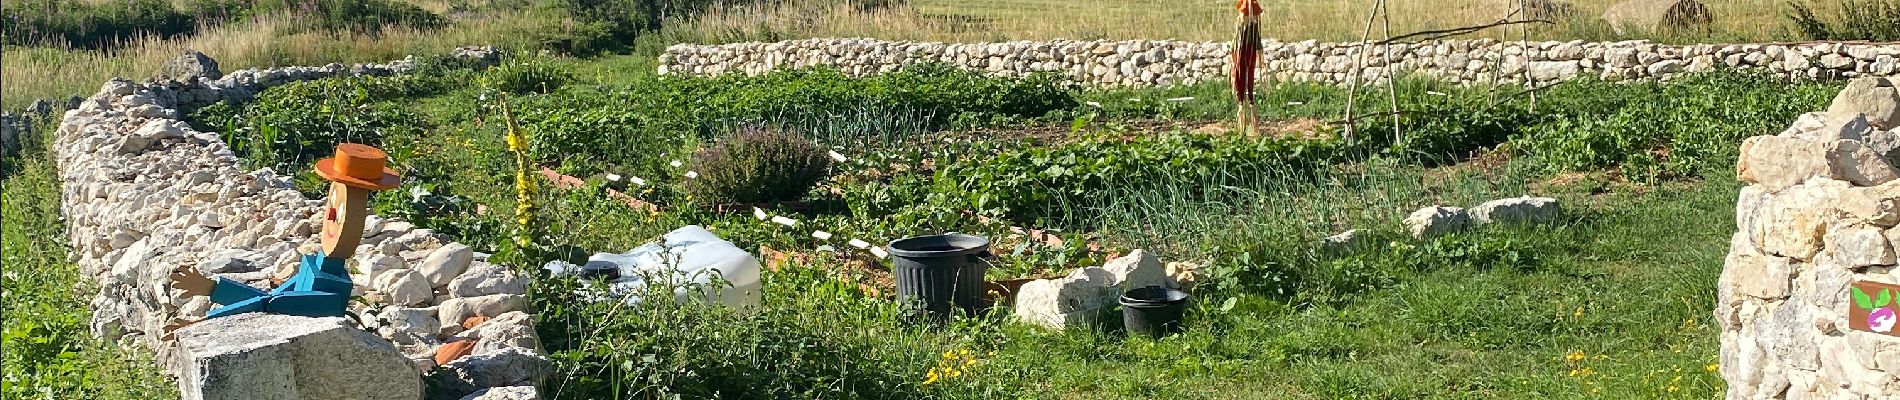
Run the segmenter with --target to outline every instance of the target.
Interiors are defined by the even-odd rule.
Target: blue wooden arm
[[[327,258],[321,253],[303,256],[296,273],[282,284],[267,293],[239,282],[219,277],[211,293],[211,301],[221,305],[207,312],[206,319],[249,312],[261,311],[281,314],[313,317],[340,316],[345,315],[352,286],[343,260]]]

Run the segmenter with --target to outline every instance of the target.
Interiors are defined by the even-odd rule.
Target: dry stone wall
[[[524,294],[529,277],[487,263],[481,255],[447,237],[405,222],[371,216],[356,257],[349,262],[356,295],[368,300],[350,305],[368,334],[328,336],[329,343],[350,342],[371,348],[353,354],[381,354],[372,348],[394,349],[396,372],[385,362],[329,363],[358,369],[331,373],[328,367],[294,369],[296,376],[251,374],[258,378],[298,382],[289,386],[258,382],[230,382],[232,371],[211,371],[228,362],[290,366],[298,360],[260,360],[273,357],[302,357],[290,347],[314,338],[271,339],[290,329],[282,322],[267,324],[202,323],[179,330],[177,341],[163,338],[163,328],[174,319],[199,319],[213,306],[206,297],[183,298],[169,287],[169,272],[183,266],[267,289],[273,273],[295,267],[302,255],[316,252],[321,200],[307,198],[293,187],[289,176],[267,169],[247,170],[215,132],[199,132],[180,119],[183,110],[227,99],[243,101],[277,84],[349,74],[381,75],[408,72],[414,63],[407,60],[386,64],[239,70],[218,78],[134,82],[115,78],[64,115],[54,139],[71,260],[97,283],[91,325],[95,336],[151,347],[191,398],[328,398],[307,391],[330,384],[323,377],[346,377],[351,382],[376,382],[375,374],[410,374],[387,382],[418,382],[387,390],[420,396],[419,374],[443,363],[448,370],[442,384],[456,398],[490,386],[538,385],[550,368],[534,330]],[[309,324],[307,332],[331,332],[347,322],[340,319],[283,317],[293,323]],[[456,354],[439,354],[446,347]]]
[[[1900,131],[1889,117],[1900,99],[1889,81],[1869,78],[1853,81],[1827,112],[1805,114],[1780,135],[1750,137],[1742,145],[1737,175],[1748,185],[1740,190],[1736,208],[1736,227],[1718,286],[1714,315],[1721,330],[1720,372],[1729,385],[1728,399],[1890,399],[1900,393],[1900,337],[1849,329],[1850,281],[1900,283],[1900,275],[1895,275],[1896,245],[1900,245],[1900,170],[1894,167],[1900,156]],[[1869,112],[1888,114],[1870,118]]]
[[[1615,80],[1669,77],[1676,74],[1726,68],[1763,70],[1789,78],[1888,76],[1900,74],[1900,43],[1870,44],[1844,43],[1699,45],[1675,46],[1639,41],[1610,42],[1523,42],[1477,39],[1367,46],[1358,43],[1286,42],[1265,40],[1261,75],[1276,79],[1344,84],[1356,73],[1371,81],[1404,71],[1459,83],[1520,82],[1548,83],[1588,76]],[[940,63],[1007,77],[1050,71],[1082,85],[1106,87],[1161,86],[1226,80],[1231,43],[1163,40],[960,43],[884,41],[872,39],[811,39],[766,43],[755,42],[718,45],[672,45],[660,58],[659,73],[677,75],[759,74],[777,69],[832,65],[856,76],[890,72],[907,65]]]

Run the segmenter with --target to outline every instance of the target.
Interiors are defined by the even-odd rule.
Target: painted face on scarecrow
[[[387,157],[381,150],[358,144],[346,143],[338,147],[336,157],[319,161],[316,167],[318,174],[331,181],[330,188],[324,207],[320,237],[326,257],[344,259],[351,257],[362,238],[368,213],[367,205],[370,192],[394,188],[400,180],[399,175],[385,167]]]

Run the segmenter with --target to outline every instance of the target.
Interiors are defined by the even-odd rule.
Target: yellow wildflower
[[[1578,362],[1584,360],[1586,357],[1584,353],[1578,350],[1574,350],[1567,353],[1564,357],[1566,361],[1571,362]]]
[[[1711,363],[1706,366],[1705,369],[1707,372],[1714,373],[1719,371],[1720,366],[1716,363]]]

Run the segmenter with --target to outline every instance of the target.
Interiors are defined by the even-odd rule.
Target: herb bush
[[[825,178],[831,162],[826,150],[801,136],[764,129],[751,129],[728,137],[714,145],[696,152],[692,163],[698,176],[685,182],[684,190],[691,198],[715,204],[750,203],[761,203],[796,200]]]

